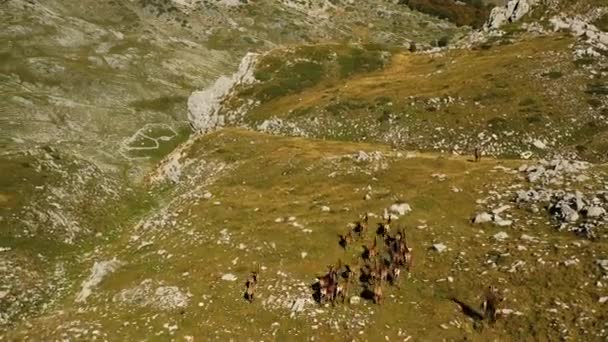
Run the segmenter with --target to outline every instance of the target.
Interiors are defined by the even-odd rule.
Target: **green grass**
[[[592,292],[578,287],[594,271],[587,268],[537,267],[535,272],[509,273],[499,269],[521,259],[536,266],[538,251],[546,262],[555,262],[568,257],[570,250],[554,250],[553,245],[568,245],[577,239],[569,234],[562,234],[543,224],[507,231],[513,238],[497,245],[489,237],[502,229],[492,226],[472,227],[468,219],[477,210],[475,201],[488,186],[508,186],[519,181],[516,176],[491,170],[497,165],[519,167],[519,161],[485,159],[480,163],[470,163],[465,158],[423,154],[413,159],[386,157],[387,169],[374,169],[373,163],[358,163],[343,157],[361,150],[391,153],[387,146],[277,137],[238,130],[223,130],[197,139],[185,152],[184,157],[197,162],[225,162],[232,169],[205,188],[214,195],[211,201],[180,200],[169,207],[176,225],[140,230],[125,229],[119,238],[101,249],[106,258],[115,256],[129,264],[105,279],[87,304],[98,309],[79,313],[70,296],[56,308],[62,312],[33,320],[36,331],[19,325],[8,337],[18,339],[23,331],[30,330],[29,336],[50,339],[64,331],[57,324],[78,320],[80,325],[96,321],[114,338],[129,339],[144,336],[160,340],[169,338],[163,323],[179,324],[175,337],[196,336],[242,339],[250,338],[303,340],[313,336],[323,340],[343,340],[345,336],[366,340],[401,339],[409,335],[422,340],[442,338],[461,340],[556,339],[560,332],[547,328],[552,318],[545,314],[556,298],[567,301],[565,294],[573,295],[589,309],[601,310]],[[350,264],[357,258],[361,244],[371,244],[372,232],[344,252],[338,245],[337,234],[345,232],[347,224],[364,212],[381,214],[382,210],[401,198],[412,205],[413,212],[393,224],[406,226],[409,242],[413,248],[415,261],[411,279],[402,279],[401,288],[385,287],[385,304],[379,306],[369,303],[322,308],[317,323],[301,315],[291,318],[286,308],[267,309],[261,304],[266,297],[290,292],[290,280],[277,275],[278,271],[286,272],[298,283],[310,284],[316,275],[321,275],[327,264],[340,260]],[[111,299],[118,291],[138,285],[144,278],[188,291],[193,295],[187,309],[166,312],[117,303]],[[452,294],[476,307],[483,289],[489,283],[510,290],[505,306],[523,312],[523,316],[510,316],[482,329],[476,329],[448,299]],[[257,262],[266,268],[261,274],[258,300],[250,305],[241,298],[244,278]],[[583,246],[588,252],[575,253],[583,265],[591,265],[596,256],[608,251],[605,241]],[[529,251],[517,250],[518,236],[524,232],[547,239],[548,244],[528,245]],[[287,224],[274,222],[276,218],[289,216],[313,231],[309,234]],[[486,266],[487,257],[509,250],[497,269]],[[345,329],[344,322],[349,322],[355,314],[369,321],[364,327]],[[141,250],[128,242],[133,234],[154,244]],[[428,249],[435,242],[445,243],[454,250],[440,254]],[[569,326],[578,312],[564,311],[558,319]],[[152,195],[164,197],[159,203],[172,199],[177,187]],[[224,228],[231,236],[229,245],[216,244]],[[235,283],[218,280],[227,271],[240,277]],[[439,326],[457,319],[463,327],[444,330]],[[430,176],[434,173],[445,173],[448,179],[439,183]],[[372,200],[363,200],[364,190],[372,183]],[[320,205],[331,206],[331,213],[321,213]],[[157,254],[160,249],[173,256],[169,259]],[[450,190],[454,185],[464,190],[459,194]],[[337,319],[338,329],[327,322]],[[453,276],[455,282],[438,281]],[[299,255],[303,250],[309,254],[304,259]],[[583,337],[574,328],[573,337]],[[399,328],[407,333],[399,337]],[[423,223],[426,229],[415,228]]]
[[[185,96],[178,96],[162,96],[157,98],[144,100],[139,100],[131,102],[131,106],[139,110],[149,110],[153,111],[166,112],[173,109],[177,106],[185,107],[187,100]]]
[[[250,99],[260,99],[259,94],[266,94],[260,104],[252,108],[243,119],[245,123],[255,127],[265,120],[275,117],[281,118],[302,129],[309,135],[326,139],[384,142],[426,150],[433,149],[438,145],[458,146],[469,151],[474,143],[470,140],[456,138],[457,134],[478,135],[485,130],[498,134],[531,130],[538,136],[578,131],[594,132],[583,127],[590,118],[578,119],[574,113],[586,112],[588,105],[586,93],[600,95],[604,92],[600,81],[588,85],[589,81],[565,55],[551,55],[547,51],[567,51],[572,40],[565,36],[557,35],[551,37],[523,39],[512,43],[493,45],[491,50],[451,50],[443,55],[416,55],[382,46],[377,48],[351,47],[332,45],[316,47],[305,46],[275,51],[261,60],[256,74],[259,82],[240,91],[228,101],[226,111],[242,107]],[[286,78],[296,81],[301,77],[299,72],[285,72],[305,56],[323,67],[323,77],[310,86],[305,82],[298,82],[302,87],[292,92],[290,86],[281,86],[277,81]],[[530,146],[514,135],[498,138],[504,147],[503,156],[516,155]],[[569,148],[583,143],[579,134],[559,141],[560,146]],[[391,59],[384,64],[380,62],[381,51],[391,51]],[[455,130],[460,133],[445,135],[436,133],[444,129]],[[552,91],[556,86],[563,90],[560,96]],[[449,104],[444,102],[448,97],[459,100]],[[384,103],[376,102],[378,98],[391,99]],[[548,133],[544,127],[552,127],[555,133]],[[550,88],[546,87],[547,80],[555,84]],[[401,137],[395,136],[395,131],[401,131]],[[371,56],[373,62],[367,62],[367,56]],[[332,61],[332,51],[337,58]],[[600,156],[605,151],[596,151]],[[440,103],[433,104],[439,98]]]

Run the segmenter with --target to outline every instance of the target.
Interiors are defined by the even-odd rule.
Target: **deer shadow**
[[[310,287],[313,292],[312,297],[315,302],[320,304],[321,302],[321,287],[319,282],[317,281],[310,285]]]

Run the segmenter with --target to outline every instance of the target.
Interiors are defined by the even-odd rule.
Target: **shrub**
[[[559,71],[549,71],[551,72],[543,73],[542,76],[545,77],[552,79],[558,79],[562,77],[563,75],[563,73]]]

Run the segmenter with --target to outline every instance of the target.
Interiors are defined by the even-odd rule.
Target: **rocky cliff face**
[[[504,24],[518,21],[523,17],[541,1],[538,0],[510,0],[503,6],[498,6],[493,9],[487,22],[484,26],[484,30],[499,29]]]
[[[222,101],[228,97],[233,89],[238,86],[245,86],[255,82],[255,79],[253,75],[258,54],[253,53],[249,53],[242,60],[237,71],[231,77],[223,76],[216,80],[213,85],[201,91],[197,91],[192,93],[188,100],[188,118],[193,128],[198,132],[205,133],[224,126],[226,119],[223,114],[220,113],[221,109]]]

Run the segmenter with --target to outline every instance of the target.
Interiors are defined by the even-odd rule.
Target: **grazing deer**
[[[498,304],[504,300],[500,294],[497,288],[493,286],[489,286],[484,295],[485,298],[482,304],[482,308],[484,313],[484,317],[492,322],[492,323],[496,321],[498,313]]]
[[[252,271],[246,282],[246,290],[245,297],[249,302],[253,302],[255,294],[258,281],[259,269],[259,264],[258,267],[255,271]]]
[[[481,160],[482,156],[482,155],[481,151],[479,147],[476,147],[474,150],[474,160],[475,162],[479,162]]]

